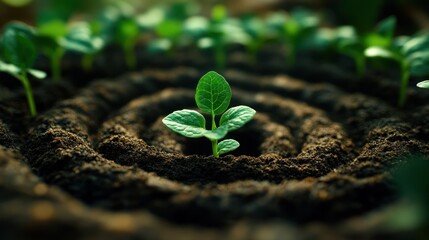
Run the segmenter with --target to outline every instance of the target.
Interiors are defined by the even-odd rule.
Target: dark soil
[[[226,71],[224,75],[233,88],[232,106],[243,104],[258,110],[255,119],[241,129],[228,135],[241,143],[241,147],[230,154],[216,159],[210,156],[210,142],[204,139],[187,139],[168,130],[161,122],[162,117],[177,109],[195,108],[194,89],[199,78],[205,72],[185,67],[172,68],[164,66],[113,78],[100,79],[86,83],[81,79],[64,81],[58,84],[37,84],[35,92],[40,114],[35,120],[28,117],[24,93],[11,83],[1,84],[0,114],[0,239],[7,239],[233,239],[353,239],[410,238],[413,233],[383,227],[390,208],[395,207],[399,200],[389,172],[396,165],[406,160],[407,154],[429,154],[429,116],[428,93],[411,88],[409,105],[403,109],[395,108],[396,83],[387,79],[369,78],[359,80],[333,67],[300,65],[300,71],[290,73],[301,78],[296,79],[283,74],[273,63],[263,71],[262,75],[246,73],[246,63],[236,70]]]

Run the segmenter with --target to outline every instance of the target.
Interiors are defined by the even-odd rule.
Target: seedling
[[[183,23],[178,20],[171,19],[161,22],[156,28],[156,33],[159,38],[161,38],[161,39],[157,41],[161,41],[168,42],[169,47],[167,52],[171,55],[172,55],[177,47],[181,38],[183,29],[182,28],[182,24]]]
[[[343,38],[338,42],[338,46],[337,48],[339,52],[353,59],[355,63],[356,69],[357,74],[361,77],[363,77],[366,71],[366,58],[365,51],[369,48],[376,47],[391,48],[393,41],[393,36],[396,25],[396,17],[389,17],[379,23],[376,28],[374,32],[369,33],[359,36],[355,33],[347,38]]]
[[[207,130],[205,117],[197,111],[186,109],[175,111],[164,118],[162,122],[173,131],[189,138],[196,138],[205,137],[211,140],[213,156],[217,158],[220,155],[234,150],[239,147],[239,143],[233,139],[226,139],[218,143],[218,141],[224,138],[229,132],[240,128],[254,117],[256,111],[247,106],[241,106],[233,107],[227,110],[231,99],[231,89],[224,77],[213,71],[206,74],[200,79],[196,89],[195,100],[198,107],[202,112],[210,114],[211,118],[211,130]],[[222,114],[219,123],[219,128],[216,124],[216,116]]]
[[[34,37],[36,44],[40,51],[44,53],[50,60],[51,64],[51,74],[54,81],[60,80],[62,75],[61,70],[61,62],[66,51],[72,51],[86,54],[100,47],[100,40],[92,39],[85,32],[80,25],[76,25],[69,29],[67,25],[64,21],[58,19],[43,23],[41,23],[38,27]]]
[[[366,49],[365,54],[366,57],[381,58],[390,60],[396,62],[400,65],[401,76],[401,80],[398,103],[400,107],[404,106],[406,101],[408,84],[410,76],[414,76],[421,77],[429,75],[429,51],[427,47],[429,43],[429,34],[419,34],[410,38],[404,38],[402,37],[398,38],[398,43],[390,48],[374,47]],[[424,83],[421,83],[420,86],[428,86]]]
[[[23,85],[26,95],[30,112],[32,117],[36,116],[37,112],[30,82],[28,78],[28,74],[40,79],[45,78],[46,74],[40,70],[31,69],[31,67],[34,63],[36,56],[36,49],[29,37],[22,31],[17,30],[16,25],[14,24],[6,27],[0,43],[1,58],[0,63],[0,71],[10,74],[18,79]],[[24,29],[25,29],[25,25],[18,25]],[[31,31],[31,29],[27,29],[26,31]]]
[[[266,28],[265,24],[263,20],[256,16],[250,15],[246,15],[248,16],[244,16],[241,20],[242,27],[249,37],[247,42],[246,43],[246,47],[252,64],[256,64],[257,62],[257,55],[264,43],[267,34],[266,33]]]
[[[289,68],[293,67],[296,61],[297,53],[298,49],[305,38],[314,32],[319,24],[319,20],[314,13],[301,8],[297,8],[292,11],[290,15],[286,14],[278,13],[271,16],[267,21],[268,27],[275,30],[279,32],[280,37],[286,48],[286,64]]]
[[[66,37],[70,44],[76,43],[74,49],[85,55],[82,57],[82,66],[87,72],[92,69],[93,61],[96,54],[102,50],[105,45],[104,41],[99,35],[98,37],[96,33],[89,23],[85,22],[77,22],[70,26],[69,32]]]
[[[134,15],[133,8],[129,5],[123,2],[118,2],[114,5],[110,6],[102,12],[102,13],[99,17],[100,31],[103,38],[106,42],[112,42],[118,44],[121,48],[123,52],[125,57],[125,61],[129,69],[135,69],[137,61],[136,56],[134,49],[140,34],[140,29],[137,18]]]
[[[197,31],[191,32],[187,32],[194,36],[204,35],[197,42],[197,46],[201,49],[212,49],[214,56],[214,61],[218,70],[224,70],[226,66],[226,62],[227,46],[230,44],[239,44],[244,45],[248,40],[248,36],[241,27],[241,24],[239,20],[229,17],[225,6],[221,5],[215,5],[212,10],[211,19],[208,21],[201,21],[203,19],[193,19],[200,21],[200,23]],[[194,21],[194,26],[197,24]]]

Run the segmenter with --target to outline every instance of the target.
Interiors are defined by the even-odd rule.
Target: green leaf
[[[17,32],[23,33],[25,35],[30,39],[34,37],[35,33],[35,32],[34,28],[24,23],[17,21],[14,21],[7,23],[4,28],[6,32],[7,29],[12,29]]]
[[[162,38],[166,38],[175,40],[179,39],[182,33],[182,22],[173,20],[162,21],[157,27],[156,30],[157,35]]]
[[[378,47],[369,47],[371,48],[367,48],[364,53],[366,57],[371,58],[383,58],[393,60],[400,62],[403,60],[401,56],[394,52],[384,48]]]
[[[410,39],[406,42],[404,44],[402,48],[402,52],[407,56],[420,51],[426,50],[428,45],[429,45],[429,34],[425,34],[423,35],[419,35]]]
[[[358,40],[357,38],[351,38],[349,39],[345,39],[339,40],[338,47],[339,52],[340,52],[353,58],[358,57],[363,55],[364,49],[362,45]]]
[[[226,139],[220,142],[219,141],[218,148],[218,153],[219,155],[224,154],[228,152],[232,151],[236,149],[240,146],[239,142],[233,139]]]
[[[44,72],[39,70],[33,69],[29,69],[26,71],[34,77],[38,79],[43,79],[48,75]]]
[[[213,130],[206,130],[203,134],[203,135],[211,140],[218,140],[224,138],[228,132],[228,127],[226,126],[221,126]]]
[[[91,27],[88,23],[84,22],[78,22],[71,26],[69,32],[66,37],[61,40],[60,43],[65,49],[82,53],[88,54],[92,54],[97,52],[104,47],[104,40],[100,37],[93,37],[91,31]]]
[[[197,112],[197,111],[184,109],[184,110],[175,111],[164,118],[162,122],[173,131],[187,137],[192,138],[197,138],[202,137],[207,130],[205,128],[205,120],[204,116]]]
[[[396,18],[395,16],[391,16],[383,20],[377,25],[376,30],[376,31],[379,35],[391,40],[393,37],[396,26]]]
[[[167,52],[172,49],[172,44],[171,40],[167,39],[155,39],[157,40],[150,41],[147,46],[146,48],[147,48],[148,53],[152,54],[156,54],[163,53]]]
[[[216,4],[212,9],[211,17],[213,22],[220,22],[224,21],[227,17],[228,13],[227,14],[227,10],[225,6],[221,4]]]
[[[139,26],[136,20],[132,18],[125,17],[120,19],[119,19],[116,26],[115,27],[115,39],[118,43],[123,44],[128,41],[129,41],[133,40],[137,38],[140,32]]]
[[[32,42],[24,33],[18,32],[13,29],[7,29],[3,35],[1,44],[3,57],[5,61],[14,65],[24,70],[32,66],[35,60],[36,56],[36,50]]]
[[[429,88],[429,80],[424,80],[426,81],[419,82],[417,85],[417,87],[422,88]]]
[[[429,75],[429,50],[424,51],[416,52],[409,56],[407,59],[410,65],[410,71],[413,76],[425,76]]]
[[[228,109],[224,114],[223,114],[220,120],[220,125],[223,126],[227,126],[229,132],[240,128],[252,119],[256,113],[257,112],[253,109],[249,107],[245,106],[239,106]]]
[[[39,36],[40,35],[58,39],[66,35],[67,33],[67,27],[66,23],[60,20],[54,20],[42,24],[37,28]]]
[[[224,77],[213,71],[211,71],[206,74],[200,79],[196,89],[196,93],[195,98],[197,106],[204,112],[209,114],[216,115],[223,113],[228,107],[230,103],[232,92],[231,94],[231,89]]]
[[[0,60],[0,72],[4,72],[12,75],[16,75],[20,73],[21,72],[19,68],[16,66],[15,65],[6,63]]]

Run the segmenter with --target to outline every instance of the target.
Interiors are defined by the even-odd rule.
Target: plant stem
[[[134,51],[134,46],[132,43],[128,43],[123,46],[123,49],[125,57],[126,64],[130,70],[135,69],[136,65],[136,57]]]
[[[296,45],[294,43],[290,42],[290,44],[288,46],[286,54],[286,65],[288,69],[292,68],[295,64],[296,60]]]
[[[402,64],[400,89],[399,96],[398,106],[402,108],[405,104],[407,96],[407,90],[409,78],[409,74],[408,65],[407,63],[404,63]]]
[[[356,56],[355,58],[356,70],[359,77],[363,77],[365,74],[366,69],[366,65],[365,56]]]
[[[62,47],[58,47],[54,52],[51,58],[51,65],[52,79],[55,81],[59,81],[61,78],[61,60],[65,52],[63,48]]]
[[[23,72],[19,77],[20,80],[24,87],[27,99],[28,104],[30,111],[31,116],[34,117],[37,115],[37,112],[35,103],[31,87],[30,83],[28,79],[27,74],[24,70]]]
[[[225,68],[226,63],[225,65],[226,60],[224,44],[222,43],[217,43],[215,49],[215,57],[216,65],[219,71],[223,71]]]
[[[83,69],[87,72],[91,71],[92,69],[93,64],[95,55],[93,54],[85,54],[82,59],[82,65]]]
[[[217,158],[219,157],[218,150],[218,140],[211,140],[212,145],[212,149],[213,155],[216,159]],[[218,127],[216,127],[215,118],[215,114],[212,114],[212,130],[214,130]]]

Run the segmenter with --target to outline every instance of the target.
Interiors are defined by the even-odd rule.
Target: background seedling
[[[239,147],[239,143],[235,140],[231,139],[226,139],[218,143],[219,140],[225,137],[227,133],[240,128],[254,117],[256,111],[249,107],[245,106],[239,106],[228,109],[232,95],[230,86],[222,76],[215,72],[211,71],[206,74],[200,79],[196,89],[195,100],[198,107],[202,112],[210,114],[211,118],[211,130],[206,130],[206,121],[203,115],[196,111],[187,109],[175,111],[167,116],[162,120],[165,125],[173,131],[189,138],[196,138],[205,137],[211,140],[213,156],[217,158],[220,155],[234,150]],[[217,115],[222,115],[218,127],[215,119]]]
[[[348,38],[342,38],[336,43],[338,44],[337,48],[339,52],[353,59],[355,63],[356,69],[357,74],[361,77],[365,75],[366,69],[366,57],[371,57],[365,55],[365,51],[369,48],[375,47],[390,48],[393,42],[393,36],[396,25],[396,18],[392,17],[389,17],[379,23],[373,32],[366,33],[359,36],[355,30],[353,34],[348,36]]]
[[[273,15],[269,18],[267,20],[268,27],[278,32],[279,36],[281,40],[284,44],[286,49],[286,64],[289,68],[294,66],[298,49],[305,38],[314,33],[319,24],[319,20],[314,13],[301,8],[298,8],[293,10],[290,14],[278,13]]]
[[[421,77],[429,75],[429,50],[427,47],[429,44],[429,34],[418,34],[412,37],[398,37],[391,48],[373,47],[366,49],[365,54],[366,57],[379,58],[390,60],[396,62],[400,65],[401,79],[398,103],[400,107],[404,106],[406,101],[408,84],[410,76],[414,76]]]
[[[76,22],[70,26],[69,31],[66,37],[67,41],[71,44],[75,44],[74,49],[84,55],[82,59],[82,66],[86,71],[90,71],[92,68],[94,58],[96,54],[102,50],[105,45],[104,41],[101,37],[96,35],[95,31],[88,22]]]
[[[22,24],[15,23],[6,27],[0,42],[0,71],[10,74],[18,79],[23,85],[26,95],[30,111],[32,117],[36,116],[37,112],[30,82],[28,78],[28,74],[40,79],[44,78],[47,75],[43,72],[31,68],[36,58],[36,49],[28,35],[26,33],[33,31]]]
[[[137,42],[138,38],[140,34],[140,27],[137,19],[134,15],[133,7],[123,2],[119,3],[118,1],[117,4],[110,6],[104,10],[100,16],[98,21],[102,37],[105,42],[118,44],[121,48],[125,57],[125,61],[129,69],[135,69],[137,62],[135,51],[135,46]]]
[[[247,15],[241,18],[241,26],[248,36],[248,40],[245,45],[247,49],[251,64],[257,64],[257,55],[260,50],[265,42],[267,34],[266,26],[264,21],[258,17],[253,15]]]

